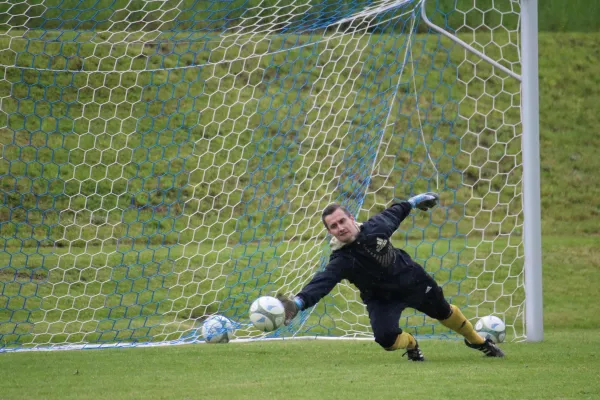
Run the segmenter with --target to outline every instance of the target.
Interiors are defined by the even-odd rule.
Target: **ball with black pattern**
[[[490,339],[496,343],[500,343],[505,340],[506,332],[506,325],[502,319],[496,316],[491,315],[487,315],[479,319],[476,323],[474,327],[475,331],[484,339]]]
[[[250,305],[249,316],[252,323],[258,330],[265,332],[273,331],[283,325],[285,318],[285,312],[283,304],[279,300],[274,297],[268,296],[262,296],[257,299]]]

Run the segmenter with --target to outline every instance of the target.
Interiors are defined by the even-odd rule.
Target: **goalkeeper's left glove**
[[[428,192],[426,193],[417,195],[408,199],[408,202],[411,204],[412,208],[417,208],[423,211],[425,211],[435,206],[439,200],[439,194],[432,192]]]
[[[285,312],[285,319],[284,324],[289,325],[293,319],[303,307],[304,303],[300,297],[296,296],[292,299],[280,293],[275,296],[283,304]]]

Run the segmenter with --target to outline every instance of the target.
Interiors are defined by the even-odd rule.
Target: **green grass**
[[[163,348],[18,354],[0,355],[0,367],[3,372],[2,398],[8,400],[24,398],[63,399],[254,399],[262,397],[296,399],[378,399],[403,397],[480,399],[484,397],[498,399],[591,399],[600,396],[598,377],[600,339],[595,330],[572,330],[548,332],[543,343],[507,343],[502,346],[508,356],[504,359],[487,359],[457,341],[422,340],[421,345],[428,359],[425,363],[410,363],[397,352],[384,352],[373,342],[337,342],[303,341],[218,345],[205,345]]]
[[[577,235],[598,235],[600,228],[593,221],[600,216],[600,203],[596,200],[600,194],[600,184],[596,172],[596,153],[600,145],[600,138],[594,133],[600,121],[600,116],[591,105],[600,101],[600,77],[596,67],[600,54],[595,50],[600,38],[598,34],[558,34],[554,35],[541,35],[539,64],[540,80],[540,117],[542,200],[543,234],[560,235],[562,231]],[[554,53],[550,50],[551,46],[561,50]]]
[[[582,328],[597,331],[600,327],[594,315],[600,312],[600,308],[592,301],[595,292],[594,287],[600,279],[600,252],[597,245],[598,236],[584,237],[544,237],[543,260],[544,320],[547,328],[564,330]]]
[[[589,2],[585,0],[574,0],[570,1],[556,0],[549,0],[545,1],[538,1],[538,8],[540,29],[544,31],[577,32],[591,32],[600,30],[598,15],[600,8],[597,3]]]

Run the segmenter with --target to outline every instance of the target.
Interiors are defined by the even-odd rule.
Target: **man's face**
[[[346,243],[350,243],[354,241],[358,235],[359,231],[354,222],[354,218],[352,215],[348,215],[341,209],[337,209],[331,214],[326,216],[324,220],[330,233],[341,242]]]

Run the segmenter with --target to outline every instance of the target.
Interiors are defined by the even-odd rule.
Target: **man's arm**
[[[365,222],[365,225],[368,231],[372,233],[379,233],[389,237],[397,230],[401,222],[410,214],[412,207],[407,201],[401,201],[403,202],[396,203],[383,211],[375,215]]]
[[[385,210],[369,219],[366,223],[369,227],[369,231],[376,233],[381,233],[387,236],[391,236],[398,228],[400,224],[410,213],[413,208],[417,208],[424,211],[436,205],[440,197],[435,193],[425,193],[410,198],[406,201],[402,201],[394,204]]]
[[[283,303],[286,313],[285,324],[288,325],[298,312],[311,307],[318,303],[318,301],[327,295],[341,280],[345,279],[344,269],[342,263],[343,259],[339,258],[331,261],[324,270],[315,274],[311,281],[293,298],[289,298],[281,293],[276,296]]]

